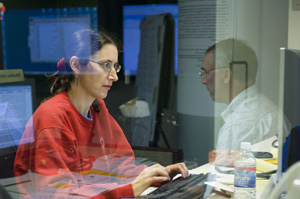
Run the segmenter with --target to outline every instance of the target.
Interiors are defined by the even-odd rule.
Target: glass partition
[[[293,111],[298,109],[298,103],[294,101],[298,81],[296,75],[298,69],[288,70],[289,65],[296,68],[299,63],[299,52],[287,50],[280,56],[280,47],[287,47],[289,3],[279,0],[268,1],[254,0],[217,1],[205,0],[178,0],[178,4],[170,4],[176,7],[176,29],[176,43],[162,48],[162,44],[156,41],[164,40],[158,32],[165,28],[163,23],[149,20],[148,34],[142,36],[154,38],[147,45],[151,46],[145,53],[153,59],[145,61],[161,61],[158,52],[169,50],[176,45],[176,63],[178,67],[176,82],[172,82],[172,89],[159,92],[157,88],[149,98],[153,100],[170,96],[170,103],[176,107],[168,107],[156,113],[160,121],[151,121],[146,105],[137,111],[138,102],[145,100],[135,98],[135,88],[126,86],[122,81],[123,64],[121,34],[116,36],[109,28],[112,23],[118,32],[123,32],[122,22],[129,22],[135,13],[122,19],[122,1],[97,1],[86,4],[50,3],[45,6],[26,6],[19,2],[15,9],[10,3],[5,9],[1,23],[2,43],[2,69],[23,69],[24,75],[38,80],[35,88],[37,101],[42,102],[30,117],[26,114],[26,122],[22,121],[22,138],[8,168],[4,168],[4,172],[13,170],[13,175],[0,178],[0,183],[11,197],[54,198],[132,198],[147,194],[150,186],[159,186],[179,175],[186,177],[188,171],[193,174],[210,172],[214,174],[225,172],[224,167],[231,171],[242,142],[250,142],[257,159],[257,172],[265,172],[266,165],[281,171],[281,151],[286,138],[299,119],[299,115],[293,115]],[[155,137],[152,143],[145,142],[143,133],[133,137],[130,127],[133,117],[137,123],[135,132],[147,132],[146,125],[155,124]],[[16,119],[0,113],[0,124]],[[19,112],[25,108],[32,110],[32,101],[13,111]],[[130,4],[127,8],[139,9],[139,15],[143,14],[143,7]],[[13,100],[27,103],[27,99],[13,95]],[[160,83],[165,86],[169,83],[166,79],[159,79]],[[144,146],[135,146],[128,136]],[[119,106],[124,104],[129,109],[119,111]],[[149,64],[148,70],[153,73],[155,66]],[[232,177],[222,181],[233,184]],[[9,107],[1,101],[1,107],[6,109]],[[9,96],[1,93],[0,99]],[[130,37],[129,42],[140,37]],[[163,63],[166,68],[173,63]],[[126,37],[130,36],[130,31],[126,31]],[[290,57],[289,52],[298,56]],[[125,47],[125,54],[130,54]],[[140,83],[151,84],[142,80]],[[158,50],[153,53],[150,49]],[[125,111],[127,116],[120,112]]]

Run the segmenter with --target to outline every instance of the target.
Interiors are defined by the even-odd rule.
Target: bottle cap
[[[250,150],[251,148],[251,143],[249,142],[241,142],[240,147],[241,149],[245,149]]]

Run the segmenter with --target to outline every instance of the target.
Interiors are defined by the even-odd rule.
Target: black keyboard
[[[138,198],[147,199],[164,199],[168,198],[173,199],[199,199],[203,198],[206,186],[204,183],[207,180],[208,174],[193,174],[195,175],[191,175],[187,178],[185,178],[179,177],[165,184],[164,184],[154,191],[149,194],[145,196],[138,197]]]

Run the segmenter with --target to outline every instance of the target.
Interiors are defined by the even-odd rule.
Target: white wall
[[[260,55],[260,63],[258,81],[262,92],[266,94],[272,100],[277,104],[278,104],[280,98],[279,93],[279,65],[280,61],[279,52],[280,47],[287,47],[288,29],[288,1],[276,0],[268,1],[264,0],[261,4],[262,8],[261,13],[261,21],[260,40],[261,40],[259,57]]]
[[[288,32],[288,48],[295,49],[300,49],[300,10],[293,10],[292,8],[292,4],[294,0],[289,0],[289,7]]]

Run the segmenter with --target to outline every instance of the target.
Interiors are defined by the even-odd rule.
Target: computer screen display
[[[72,33],[80,29],[93,28],[97,26],[97,7],[77,7],[75,8],[52,8],[30,9],[19,9],[13,10],[7,9],[3,18],[2,25],[3,60],[4,68],[7,69],[23,69],[24,74],[39,74],[52,73],[56,71],[56,63],[63,57],[67,57],[68,55],[67,43],[71,37]]]
[[[165,13],[170,13],[174,16],[175,22],[175,74],[177,74],[177,68],[178,63],[177,58],[178,53],[177,46],[177,42],[178,34],[177,30],[178,24],[178,4],[152,4],[150,5],[131,5],[123,6],[123,33],[124,55],[124,75],[136,75],[138,63],[139,50],[140,46],[140,32],[139,25],[140,27],[140,22],[143,18],[151,15],[155,15]]]
[[[15,84],[16,83],[6,84],[0,84],[0,155],[7,153],[13,152],[14,148],[16,149],[19,144],[22,135],[26,125],[28,121],[32,115],[34,110],[34,95],[35,87],[33,81],[26,81]]]

